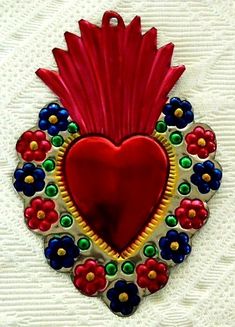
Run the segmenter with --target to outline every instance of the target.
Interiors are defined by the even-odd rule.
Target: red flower
[[[142,288],[148,288],[148,290],[152,293],[153,293],[164,287],[168,280],[168,272],[167,265],[152,258],[146,260],[144,264],[139,264],[136,269],[137,275],[137,284]]]
[[[75,287],[85,294],[90,296],[95,294],[96,292],[101,291],[104,289],[106,285],[105,270],[103,266],[99,265],[96,261],[91,259],[87,259],[84,264],[77,265],[74,271],[74,283]]]
[[[33,230],[38,229],[43,232],[49,230],[52,224],[56,222],[58,219],[58,215],[57,211],[54,210],[55,206],[55,203],[51,200],[47,199],[43,199],[39,197],[38,197],[31,199],[30,206],[25,209],[24,213],[28,227]]]
[[[216,146],[215,135],[211,130],[206,130],[202,127],[198,126],[190,133],[186,135],[185,139],[187,143],[187,151],[191,154],[196,155],[194,154],[198,155],[198,157],[203,159],[208,157],[210,153],[214,152],[216,150]]]
[[[202,201],[197,199],[192,200],[188,199],[183,199],[180,204],[180,205],[175,211],[175,215],[177,218],[180,224],[184,229],[188,229],[192,228],[197,229],[201,228],[202,226],[205,222],[207,217],[208,217],[208,211],[206,210],[204,205]]]
[[[46,158],[46,154],[51,148],[51,143],[47,140],[46,139],[46,134],[42,131],[39,130],[35,131],[27,131],[21,135],[21,136],[16,145],[16,149],[21,155],[24,161],[31,161],[33,160],[38,161],[42,161]]]

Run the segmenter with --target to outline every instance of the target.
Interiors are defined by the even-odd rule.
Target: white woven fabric
[[[234,240],[235,224],[234,220],[235,204],[235,98],[235,1],[228,0],[156,1],[78,0],[0,0],[0,112],[0,210],[1,214],[0,225],[0,327],[6,327],[83,326],[121,326],[196,327],[235,326],[234,289]],[[108,9],[112,9],[121,13],[127,23],[136,13],[142,17],[144,31],[153,26],[158,28],[159,46],[172,41],[175,45],[174,64],[185,64],[187,69],[172,94],[188,99],[194,106],[196,120],[208,124],[215,130],[218,141],[217,159],[222,165],[224,172],[222,187],[210,203],[211,216],[205,227],[194,237],[192,253],[184,263],[172,270],[170,281],[162,291],[146,298],[134,315],[128,318],[118,318],[99,299],[85,297],[76,291],[68,275],[54,272],[44,260],[42,239],[29,231],[23,223],[23,203],[14,191],[11,182],[17,159],[14,147],[17,139],[22,132],[34,125],[40,108],[55,98],[33,72],[39,67],[54,67],[51,51],[52,47],[64,47],[63,33],[67,30],[77,33],[77,20],[83,18],[99,24],[103,12]]]

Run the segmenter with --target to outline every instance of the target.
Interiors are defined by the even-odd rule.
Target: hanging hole
[[[125,26],[124,22],[121,16],[115,12],[111,11],[108,11],[104,13],[102,20],[102,25],[108,27],[120,27],[124,28]]]
[[[119,22],[118,19],[119,18],[113,17],[112,17],[109,22],[111,26],[117,26]]]

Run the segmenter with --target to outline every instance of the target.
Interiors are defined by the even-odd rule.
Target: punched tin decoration
[[[40,110],[36,126],[22,134],[16,145],[20,161],[15,171],[13,181],[16,190],[24,199],[24,218],[29,229],[44,236],[45,256],[50,266],[57,271],[70,273],[75,287],[87,296],[100,296],[112,311],[121,316],[131,315],[140,303],[142,297],[158,291],[167,284],[171,267],[182,263],[191,252],[191,237],[206,223],[209,214],[207,203],[220,186],[222,171],[220,165],[215,161],[216,141],[213,131],[206,124],[196,123],[190,102],[174,97],[168,100],[167,95],[185,70],[184,66],[171,67],[172,43],[157,49],[155,27],[142,36],[139,16],[135,17],[129,25],[125,25],[121,16],[114,12],[109,11],[104,13],[100,27],[83,20],[79,22],[81,37],[65,32],[68,50],[54,49],[53,53],[58,67],[58,72],[40,68],[36,73],[59,98],[58,103],[50,103]]]

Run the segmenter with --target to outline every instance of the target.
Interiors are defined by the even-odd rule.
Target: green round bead
[[[167,130],[167,126],[165,122],[163,121],[158,121],[156,127],[157,132],[162,133],[163,133]]]
[[[183,139],[182,133],[177,131],[178,132],[174,132],[170,134],[170,140],[172,144],[177,145],[181,143]]]
[[[60,222],[61,226],[64,227],[68,228],[69,227],[73,224],[73,218],[69,215],[65,215],[61,217]]]
[[[192,159],[190,157],[186,156],[185,156],[181,158],[179,162],[181,167],[187,169],[185,168],[190,168],[192,164]]]
[[[70,133],[74,133],[78,132],[79,128],[77,124],[74,122],[70,122],[68,125],[68,132]]]
[[[46,187],[45,192],[47,196],[52,197],[56,196],[58,192],[58,189],[56,185],[54,184],[48,184]]]
[[[63,144],[64,140],[62,136],[60,135],[55,135],[57,136],[53,136],[51,140],[52,143],[55,147],[59,147]]]
[[[84,237],[83,237],[79,239],[77,244],[78,246],[81,250],[87,250],[90,246],[91,244],[88,238]]]
[[[172,227],[176,226],[178,222],[177,218],[173,215],[168,215],[165,220],[166,224],[170,227]]]
[[[48,159],[44,161],[43,164],[42,163],[44,169],[48,172],[53,171],[55,168],[55,163],[52,159]]]
[[[156,255],[157,251],[156,252],[156,247],[152,245],[146,245],[144,248],[144,255],[147,257],[152,257]]]
[[[191,189],[191,187],[189,183],[181,183],[178,188],[179,193],[183,194],[181,195],[186,195],[190,193]]]
[[[106,274],[110,276],[114,276],[116,273],[118,269],[117,270],[117,265],[115,263],[111,262],[107,264],[106,264],[105,268]]]
[[[122,271],[126,274],[132,274],[134,271],[134,267],[135,267],[133,263],[129,261],[128,261],[124,263],[123,263],[122,267]]]

